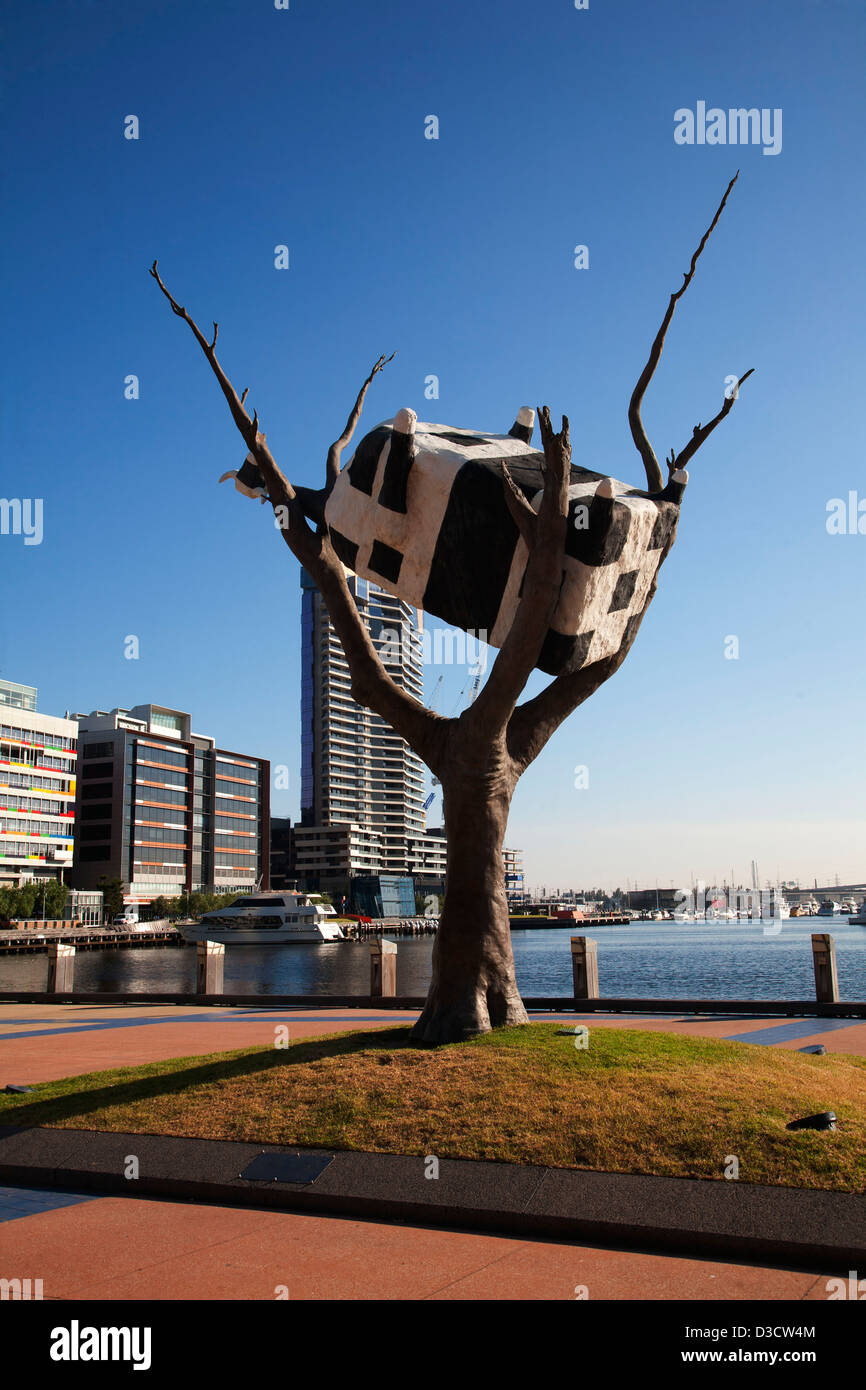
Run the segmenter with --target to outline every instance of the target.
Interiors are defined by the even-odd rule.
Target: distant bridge
[[[810,897],[814,897],[818,899],[829,898],[837,901],[843,898],[853,897],[859,903],[866,894],[866,885],[862,881],[858,884],[820,887],[816,888],[802,887],[798,889],[790,888],[783,889],[783,894],[787,901],[791,903]]]

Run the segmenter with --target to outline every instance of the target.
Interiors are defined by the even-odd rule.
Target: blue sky
[[[540,3],[292,2],[287,12],[264,0],[106,5],[52,1],[6,8],[2,127],[5,182],[3,495],[44,499],[43,543],[1,535],[0,675],[38,685],[46,713],[154,701],[193,711],[195,729],[290,767],[291,791],[274,795],[275,810],[295,815],[299,782],[299,569],[263,509],[216,482],[245,452],[201,353],[146,274],[155,255],[169,287],[205,327],[219,319],[221,359],[239,389],[246,386],[281,467],[297,483],[320,485],[326,451],[379,352],[399,354],[371,389],[360,434],[404,405],[452,425],[506,431],[522,403],[570,415],[575,461],[640,485],[643,470],[628,433],[627,402],[667,303],[733,172],[742,174],[676,317],[643,414],[659,457],[718,411],[727,375],[756,367],[732,413],[694,459],[677,541],[626,665],[561,731],[519,785],[508,841],[525,848],[528,881],[550,887],[744,876],[754,856],[764,878],[864,878],[864,535],[828,535],[827,501],[866,494],[863,410],[864,10],[852,0],[739,3]],[[674,111],[698,105],[782,109],[782,150],[674,143]],[[467,675],[447,668],[438,707],[451,713]],[[274,269],[275,245],[289,245],[290,269]],[[573,268],[574,245],[589,246],[589,269]],[[124,140],[124,117],[138,115],[140,139]],[[439,376],[439,401],[423,399],[427,375]],[[124,378],[139,376],[140,399],[124,399]],[[126,635],[139,636],[139,660],[124,659]],[[423,138],[427,115],[439,117],[439,140]],[[576,765],[589,768],[589,787],[574,788]],[[740,658],[724,658],[733,634]]]

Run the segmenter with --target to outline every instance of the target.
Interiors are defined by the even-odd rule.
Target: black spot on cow
[[[390,426],[380,426],[368,433],[359,443],[347,471],[351,486],[371,496],[379,460],[383,449],[392,434]]]
[[[646,610],[646,607],[639,613],[634,614],[628,619],[620,646],[620,650],[627,653],[635,638],[636,634]]]
[[[590,631],[576,635],[566,635],[549,628],[536,666],[547,674],[556,675],[566,670],[577,670],[584,666],[595,631]]]
[[[576,560],[593,567],[615,563],[623,551],[629,533],[630,521],[630,510],[625,504],[613,498],[595,494],[589,500],[578,498],[570,502],[565,547],[566,553]],[[574,525],[576,515],[587,522],[585,526]],[[587,507],[588,517],[577,513],[577,507]]]
[[[474,462],[466,462],[456,475],[436,544],[423,600],[423,608],[449,624],[473,631],[493,629],[507,582],[519,532],[507,508],[501,473]]]
[[[658,511],[647,547],[648,551],[660,550],[664,547],[676,523],[676,509],[668,505],[658,505]]]
[[[403,558],[403,554],[399,551],[376,539],[372,546],[369,563],[369,567],[391,583],[397,583]]]
[[[618,578],[608,612],[614,612],[624,610],[628,607],[632,599],[639,574],[638,570],[623,572]]]
[[[333,527],[329,527],[329,533],[332,545],[339,559],[350,569],[356,571],[356,565],[358,546]]]
[[[407,488],[409,475],[414,461],[413,435],[395,430],[391,434],[390,448],[386,462],[382,486],[377,500],[380,505],[392,511],[405,514],[407,510]]]
[[[471,448],[489,444],[493,441],[485,437],[463,434],[456,432],[443,432],[437,433],[436,437],[440,439],[444,439],[467,448]]]

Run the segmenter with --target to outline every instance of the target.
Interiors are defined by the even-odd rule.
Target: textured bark
[[[447,840],[447,871],[445,901],[433,950],[432,978],[425,1007],[413,1031],[414,1039],[428,1043],[452,1042],[488,1031],[493,1027],[528,1022],[515,977],[502,851],[511,799],[517,778],[502,738],[480,748],[467,721],[463,721],[452,748],[442,786]]]

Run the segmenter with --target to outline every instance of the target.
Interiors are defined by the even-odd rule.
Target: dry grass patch
[[[813,1056],[759,1046],[635,1030],[591,1029],[590,1048],[579,1052],[554,1024],[534,1024],[435,1049],[412,1046],[406,1027],[320,1037],[278,1049],[250,1049],[83,1076],[39,1086],[29,1098],[0,1096],[0,1123],[196,1136],[290,1145],[478,1159],[613,1171],[721,1179],[728,1154],[739,1158],[741,1181],[863,1192],[866,1188],[866,1060],[842,1055]],[[836,1132],[787,1132],[788,1120],[827,1109],[835,1110],[840,1124]]]

